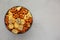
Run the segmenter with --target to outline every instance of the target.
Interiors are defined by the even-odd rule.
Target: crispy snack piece
[[[30,27],[32,23],[33,19],[32,20],[32,16],[29,10],[21,6],[15,6],[17,7],[12,7],[12,8],[8,10],[7,14],[5,16],[5,22],[6,26],[8,29],[9,30],[14,33],[17,34],[25,33]]]

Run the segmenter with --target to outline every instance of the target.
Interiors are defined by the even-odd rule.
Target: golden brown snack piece
[[[23,19],[25,15],[21,14],[18,16],[22,19]]]
[[[13,13],[16,13],[17,11],[16,7],[14,7],[9,10],[9,11]]]
[[[31,25],[33,20],[32,17],[32,16],[29,10],[21,6],[15,6],[17,7],[12,7],[12,8],[8,10],[7,14],[5,16],[5,22],[6,26],[8,29],[9,30],[14,33],[16,34],[20,34],[25,32],[29,29]]]
[[[9,24],[8,27],[9,29],[13,29],[14,27],[14,25],[13,24]]]
[[[16,29],[12,29],[12,31],[13,33],[18,34],[19,31]]]
[[[13,16],[15,19],[20,17],[19,16],[18,14],[14,14]]]
[[[21,14],[25,14],[25,16],[28,12],[28,10],[26,8],[22,7],[20,12]]]

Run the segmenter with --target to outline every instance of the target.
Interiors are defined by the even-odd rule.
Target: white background
[[[0,0],[0,40],[60,40],[60,0]],[[33,16],[33,23],[31,29],[27,32],[23,34],[16,35],[8,31],[5,26],[4,21],[4,17],[8,9],[14,6],[19,6],[17,5],[22,6],[23,6],[29,9],[31,12]]]

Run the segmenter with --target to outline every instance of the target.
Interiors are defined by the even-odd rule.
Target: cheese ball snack
[[[13,8],[9,9],[5,16],[5,19],[4,19],[6,26],[7,29],[13,33],[17,34],[21,34],[26,32],[27,31],[28,31],[32,24],[33,19],[31,14],[29,10],[27,8],[20,6],[14,6],[16,7],[11,7]]]

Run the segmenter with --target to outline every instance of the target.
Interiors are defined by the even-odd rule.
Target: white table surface
[[[60,40],[60,0],[0,0],[0,40]],[[14,6],[19,6],[17,5],[22,6],[23,6],[29,9],[31,12],[33,16],[33,23],[31,29],[27,32],[23,34],[16,35],[7,30],[4,23],[4,17],[8,9]]]

